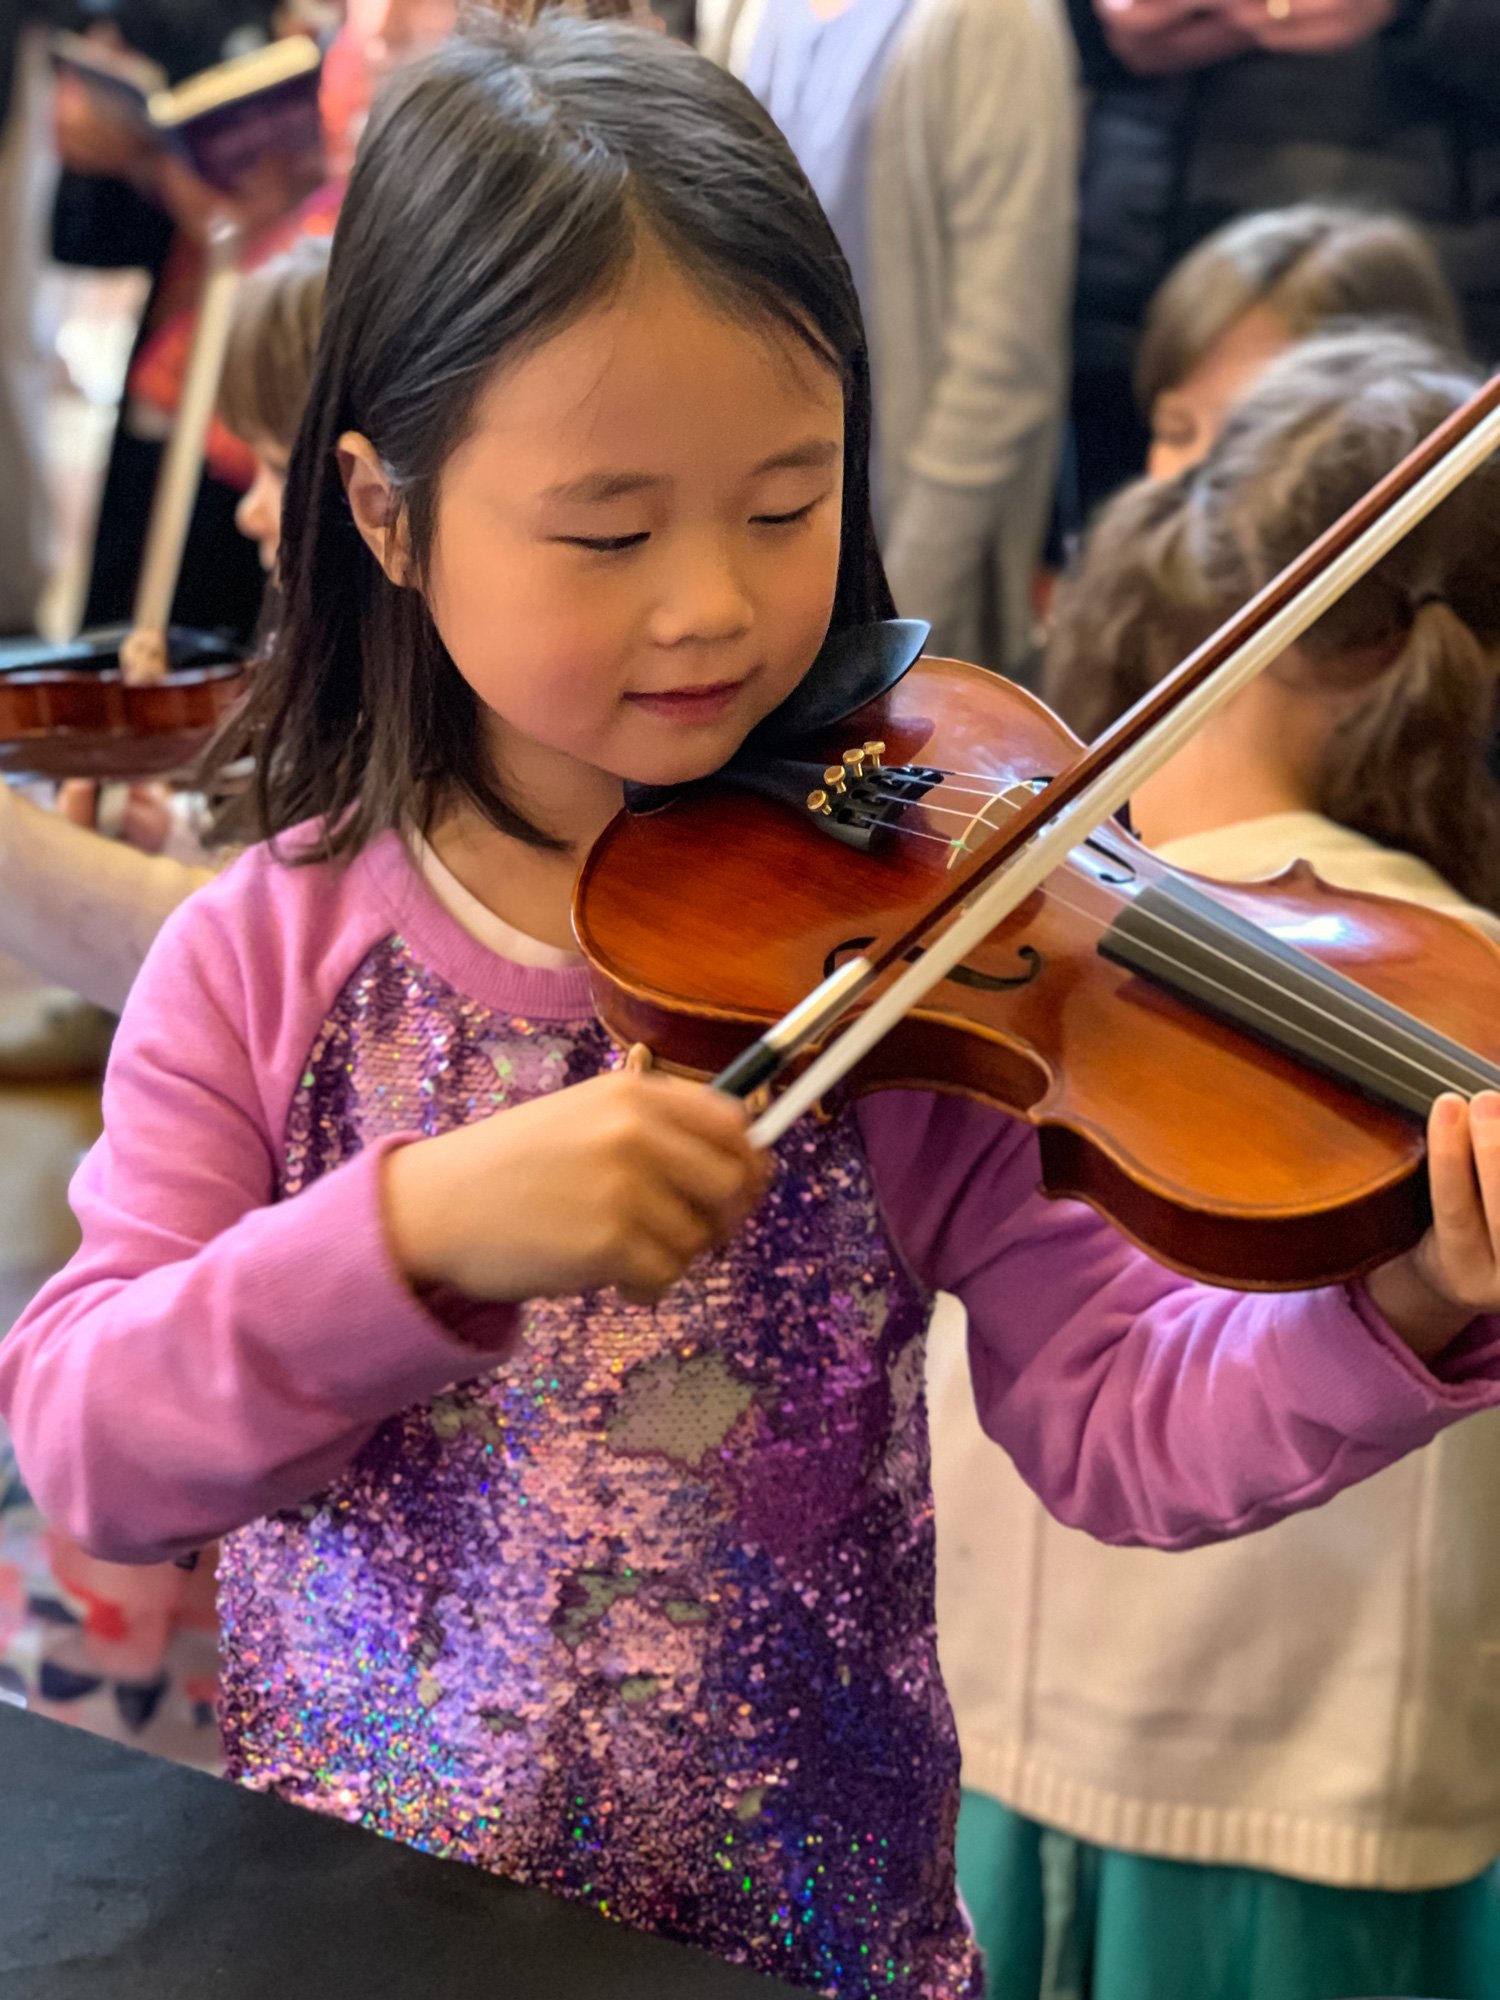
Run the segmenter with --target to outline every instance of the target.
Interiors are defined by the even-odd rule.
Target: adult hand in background
[[[70,171],[89,176],[138,182],[148,176],[156,150],[149,137],[127,118],[110,110],[75,76],[63,73],[56,78],[53,101],[54,139],[60,163]]]
[[[60,784],[55,807],[59,814],[73,824],[120,840],[146,854],[162,853],[171,834],[173,824],[169,792],[160,784],[131,784],[120,799],[114,802],[113,823],[107,826],[100,824],[99,811],[100,786],[93,780],[71,779]]]
[[[1353,48],[1390,26],[1396,15],[1396,0],[1225,0],[1226,14],[1256,46],[1269,52],[1291,54],[1327,54]]]
[[[156,197],[182,231],[199,244],[207,241],[215,223],[231,223],[248,240],[286,215],[314,189],[318,176],[308,173],[303,162],[293,162],[271,152],[258,162],[233,194],[207,184],[181,157],[163,150],[156,170]]]
[[[1206,67],[1251,50],[1257,44],[1220,0],[1094,0],[1095,10],[1112,51],[1130,70],[1140,75],[1166,75]]]

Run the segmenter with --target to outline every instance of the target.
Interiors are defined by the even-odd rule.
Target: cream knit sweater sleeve
[[[34,807],[0,782],[0,951],[11,953],[44,978],[118,1012],[149,947],[167,916],[215,871],[160,855],[147,855]]]

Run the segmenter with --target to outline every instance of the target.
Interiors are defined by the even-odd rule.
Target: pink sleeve
[[[71,1264],[45,1287],[0,1348],[0,1409],[10,1423],[22,1471],[44,1514],[95,1554],[118,1561],[151,1561],[186,1551],[256,1516],[299,1503],[323,1486],[383,1419],[487,1365],[419,1305],[392,1264],[379,1215],[378,1172],[385,1141],[284,1203],[273,1200],[276,1148],[244,1018],[258,953],[263,997],[276,941],[256,934],[238,944],[216,888],[176,916],[149,958],[125,1011],[105,1082],[105,1134],[81,1167],[70,1192],[83,1242]],[[499,1349],[514,1324],[509,1308],[474,1308],[463,1336]]]
[[[1500,1321],[1478,1320],[1431,1371],[1406,1350],[1358,1286],[1291,1294],[1239,1294],[1199,1285],[1156,1264],[1082,1204],[1043,1198],[1036,1140],[1026,1125],[962,1100],[889,1091],[865,1101],[859,1113],[883,1205],[904,1253],[926,1283],[959,1295],[968,1312],[971,1371],[980,1420],[1054,1515],[1106,1542],[1183,1548],[1249,1531],[1321,1502],[1426,1442],[1459,1416],[1500,1403]]]

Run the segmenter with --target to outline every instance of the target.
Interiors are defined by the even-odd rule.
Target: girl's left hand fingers
[[[1433,1216],[1428,1279],[1456,1301],[1474,1301],[1492,1292],[1500,1231],[1500,1099],[1488,1093],[1470,1105],[1451,1093],[1437,1100],[1429,1122],[1428,1161]]]
[[[1478,1094],[1469,1108],[1469,1124],[1473,1157],[1473,1172],[1481,1202],[1492,1270],[1500,1272],[1500,1093],[1489,1091]]]

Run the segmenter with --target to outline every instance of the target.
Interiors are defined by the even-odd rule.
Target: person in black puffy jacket
[[[1468,343],[1483,360],[1500,361],[1500,0],[1067,0],[1088,95],[1075,334],[1073,446],[1060,509],[1064,527],[1076,528],[1099,501],[1143,467],[1147,435],[1132,394],[1131,377],[1145,305],[1172,265],[1199,240],[1238,214],[1310,199],[1333,198],[1402,213],[1425,226],[1464,305]]]

